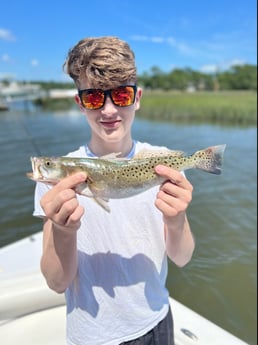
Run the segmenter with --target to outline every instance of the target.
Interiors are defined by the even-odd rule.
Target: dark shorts
[[[159,322],[157,326],[155,327],[150,331],[144,335],[134,340],[125,342],[119,345],[175,345],[174,341],[173,320],[171,311],[169,308],[169,311],[167,315],[163,320]]]

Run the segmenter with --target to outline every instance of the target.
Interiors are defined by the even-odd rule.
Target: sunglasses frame
[[[137,85],[121,85],[121,86],[111,89],[106,90],[98,89],[93,88],[80,90],[78,88],[78,94],[81,101],[82,106],[86,109],[91,110],[97,110],[103,107],[105,104],[107,96],[109,96],[112,102],[115,106],[122,107],[127,107],[133,104],[134,104],[136,96],[137,89]],[[122,87],[132,87],[134,92],[134,95],[132,103],[128,105],[123,105],[121,106],[115,103],[112,97],[112,91],[114,91],[120,88],[124,88]],[[104,95],[103,103],[100,107],[94,108],[88,108],[84,105],[82,96],[85,91],[89,93],[93,91],[101,91]]]

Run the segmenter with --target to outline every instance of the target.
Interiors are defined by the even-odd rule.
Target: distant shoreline
[[[226,125],[245,125],[252,126],[257,124],[257,92],[253,91],[215,91],[194,92],[190,93],[177,91],[154,91],[144,90],[140,109],[137,113],[137,117],[158,121],[168,121],[198,123],[214,123]],[[36,101],[36,103],[46,109],[57,110],[68,109],[75,106],[73,98],[52,99],[48,98],[43,100]]]

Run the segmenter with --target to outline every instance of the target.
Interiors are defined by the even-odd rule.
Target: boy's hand
[[[181,173],[171,168],[161,165],[155,167],[156,173],[161,176],[167,179],[160,187],[155,203],[156,207],[162,212],[165,218],[175,217],[181,213],[185,212],[192,199],[193,186],[191,184]]]
[[[40,202],[41,206],[45,213],[46,217],[52,221],[56,227],[62,230],[78,230],[80,226],[80,220],[84,212],[84,208],[80,206],[77,199],[76,194],[73,188],[77,185],[85,181],[87,177],[85,173],[78,173],[71,176],[65,178],[58,183],[43,196]]]

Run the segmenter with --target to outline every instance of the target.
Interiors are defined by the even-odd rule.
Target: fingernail
[[[86,179],[87,175],[83,172],[80,172],[78,175],[79,178],[82,179]]]
[[[160,173],[164,172],[164,167],[160,165],[158,165],[155,167],[155,171],[158,173]]]

